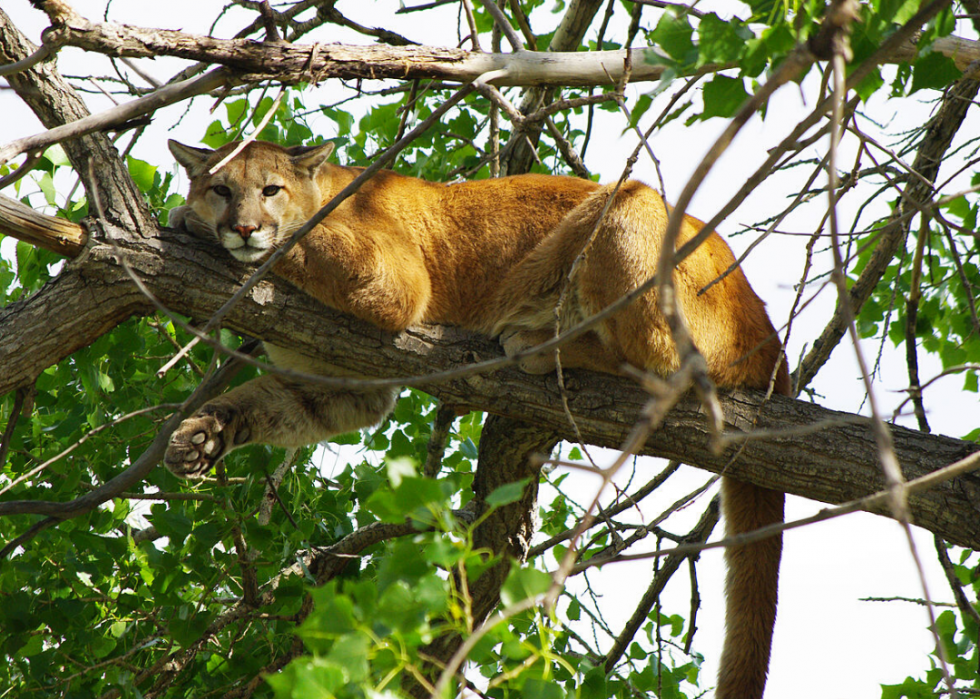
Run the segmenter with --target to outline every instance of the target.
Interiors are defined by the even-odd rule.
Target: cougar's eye
[[[262,192],[264,196],[269,197],[275,196],[282,188],[281,186],[273,185],[268,185],[263,188]]]
[[[216,194],[224,198],[228,197],[232,194],[230,188],[224,185],[215,185],[210,189]]]

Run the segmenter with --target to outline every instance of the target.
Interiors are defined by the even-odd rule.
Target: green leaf
[[[713,117],[729,117],[735,114],[741,106],[749,97],[744,87],[743,80],[739,78],[734,78],[718,75],[705,85],[703,92],[704,110],[701,116],[702,119]]]
[[[459,448],[461,453],[466,457],[470,459],[478,459],[478,448],[471,438],[467,437],[460,444]]]
[[[428,563],[437,565],[444,568],[448,568],[454,565],[466,555],[466,549],[461,545],[456,545],[449,537],[437,536],[432,541],[422,548],[421,555]]]
[[[746,53],[739,64],[744,76],[753,77],[760,75],[767,65],[775,64],[794,48],[796,44],[796,38],[787,24],[781,23],[775,26],[765,29],[759,37],[750,38],[746,43]]]
[[[18,656],[26,658],[36,655],[43,651],[44,647],[43,643],[44,639],[42,635],[33,635],[28,638],[26,642],[18,648],[16,652]]]
[[[576,621],[581,618],[581,603],[575,598],[571,598],[566,614],[566,615],[569,620]]]
[[[44,196],[47,203],[52,206],[56,206],[56,192],[53,179],[50,173],[44,173],[37,182]]]
[[[111,377],[105,373],[99,371],[98,376],[98,382],[100,389],[104,392],[113,392],[115,389],[115,385]]]
[[[153,189],[154,183],[154,177],[158,168],[144,161],[136,159],[131,156],[127,156],[127,165],[131,176],[136,184],[142,192],[147,193]]]
[[[712,12],[702,17],[698,30],[699,40],[697,66],[701,67],[710,64],[724,65],[737,61],[743,54],[746,49],[747,41],[753,37],[752,32],[735,20],[723,20]]]
[[[240,129],[246,117],[249,107],[249,101],[245,98],[226,103],[225,106],[228,123],[232,129]]]
[[[336,693],[346,685],[343,669],[327,659],[313,656],[298,658],[290,663],[283,671],[265,676],[266,681],[273,687],[276,699],[336,699]]]
[[[344,674],[346,683],[358,683],[367,680],[369,676],[368,658],[370,649],[370,643],[368,638],[362,635],[347,635],[337,640],[331,649],[327,657],[327,661],[340,668]]]
[[[686,15],[676,16],[671,12],[664,12],[650,36],[654,44],[658,45],[670,56],[680,63],[690,63],[696,54],[696,49],[692,37],[694,31]]]
[[[608,683],[605,670],[601,667],[591,668],[586,674],[580,686],[581,694],[581,699],[606,699],[613,695]]]
[[[909,94],[921,90],[942,90],[960,78],[963,74],[956,65],[952,58],[948,58],[940,53],[936,52],[920,57],[912,66],[912,86],[909,90]]]
[[[534,678],[528,678],[524,683],[523,689],[521,696],[525,699],[561,699],[566,696],[561,686],[553,682]]]
[[[382,559],[378,569],[377,578],[377,589],[382,592],[390,585],[399,581],[407,582],[413,584],[430,572],[429,563],[425,556],[420,555],[418,542],[404,539],[393,543],[389,547],[389,553]]]
[[[345,136],[351,133],[354,122],[354,118],[348,112],[333,108],[326,107],[322,109],[322,113],[337,124],[337,131],[339,136]]]
[[[216,149],[224,145],[232,140],[234,137],[227,132],[223,124],[219,121],[213,121],[206,131],[205,135],[201,140],[201,142],[212,149]]]
[[[416,477],[409,478],[403,477],[398,488],[391,490],[379,490],[372,494],[363,505],[366,509],[384,521],[399,522],[410,516],[418,517],[427,522],[431,520],[430,508],[444,504],[451,486],[447,481]]]
[[[878,13],[881,20],[887,23],[892,23],[900,25],[905,24],[918,11],[920,4],[920,0],[879,0],[878,4]]]
[[[55,167],[70,166],[70,162],[64,150],[60,144],[56,144],[44,151],[44,158],[50,162]]]
[[[522,497],[525,489],[530,479],[526,478],[515,482],[506,484],[497,488],[488,495],[485,502],[492,507],[498,507],[519,501]]]
[[[510,572],[501,590],[501,601],[506,607],[526,599],[545,593],[551,587],[553,580],[549,574],[529,567],[519,568],[515,567]]]
[[[980,382],[978,382],[978,375],[976,371],[966,371],[964,379],[964,390],[976,393],[980,390]]]
[[[310,593],[314,601],[314,610],[295,632],[309,645],[323,639],[331,639],[355,630],[355,613],[354,606],[350,598],[340,593],[335,580],[322,587],[313,589]]]
[[[935,695],[932,691],[932,686],[922,681],[908,678],[901,684],[897,685],[881,685],[882,689],[881,699],[934,699]]]
[[[942,207],[951,214],[966,222],[970,216],[975,214],[976,209],[972,207],[965,196],[959,196],[950,201]]]
[[[388,477],[393,487],[397,489],[401,486],[403,479],[415,477],[417,472],[415,464],[411,459],[403,458],[395,458],[393,459],[386,459],[385,464]]]
[[[752,15],[753,19],[769,19],[777,5],[777,0],[746,0],[746,2],[752,10]]]
[[[652,104],[654,98],[649,94],[643,94],[638,98],[636,103],[630,113],[630,127],[636,127],[639,123],[641,118],[648,110]]]
[[[186,604],[180,608],[175,616],[169,620],[169,631],[178,644],[185,648],[189,647],[199,640],[206,630],[210,622],[210,615],[204,611],[193,612]]]
[[[391,629],[405,633],[410,633],[416,630],[423,622],[429,610],[428,605],[420,604],[412,589],[406,582],[400,581],[388,587],[381,595],[374,620],[375,624],[383,624]]]
[[[910,89],[910,94],[922,89],[943,89],[963,75],[953,60],[937,52],[933,52],[919,58],[913,65],[912,85]]]
[[[936,629],[940,636],[945,639],[951,640],[957,629],[956,616],[951,610],[946,610],[939,615],[936,620]]]

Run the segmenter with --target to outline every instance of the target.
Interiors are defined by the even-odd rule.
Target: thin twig
[[[13,141],[0,148],[0,166],[21,153],[43,149],[58,142],[115,126],[196,95],[206,93],[218,88],[225,84],[231,74],[224,68],[219,68],[204,75],[167,86],[143,97],[94,115],[88,116],[48,130],[38,134]]]
[[[940,536],[934,535],[934,543],[939,561],[955,599],[956,605],[964,619],[972,619],[974,623],[980,626],[980,614],[967,597],[960,580],[949,557],[946,543]]]
[[[62,44],[53,42],[49,43],[45,43],[41,46],[29,56],[19,61],[10,64],[0,65],[0,77],[6,77],[26,70],[30,68],[56,53],[60,50]]]
[[[495,24],[499,27],[510,44],[515,53],[520,53],[526,51],[520,37],[511,25],[509,21],[493,0],[479,0],[486,11],[493,17]]]
[[[646,622],[653,606],[658,600],[666,584],[683,562],[689,558],[696,558],[697,554],[678,554],[666,557],[664,564],[656,571],[654,578],[637,604],[631,617],[604,658],[604,667],[606,674],[611,673],[630,644],[642,624]],[[720,518],[720,502],[717,495],[709,504],[700,520],[684,539],[685,543],[703,543],[707,540]]]
[[[891,496],[890,491],[886,489],[864,497],[846,502],[834,507],[823,509],[811,516],[795,520],[770,525],[748,532],[701,545],[686,544],[667,549],[641,554],[622,554],[610,560],[597,561],[593,564],[593,558],[585,562],[583,566],[596,565],[647,559],[653,557],[751,544],[781,534],[786,531],[799,528],[860,511],[870,511],[887,506]],[[980,469],[980,452],[976,452],[943,468],[907,482],[905,486],[909,494],[926,491],[960,476]]]
[[[34,390],[34,384],[20,388],[15,391],[14,400],[10,415],[0,440],[0,472],[3,472],[13,433],[26,404],[31,404]],[[22,476],[0,491],[0,496],[18,482],[27,476]]]
[[[272,509],[272,504],[278,504],[286,517],[295,530],[300,530],[299,526],[279,495],[278,489],[285,476],[295,464],[298,457],[302,452],[298,449],[292,448],[286,450],[286,455],[273,472],[265,476],[266,488],[259,506],[257,521],[260,525],[265,526],[271,521]]]
[[[925,244],[931,234],[927,215],[923,214],[921,218],[921,225],[912,262],[910,288],[906,301],[906,326],[905,330],[906,360],[909,382],[909,396],[912,401],[914,413],[920,430],[924,432],[931,432],[926,415],[919,378],[917,346],[917,327],[919,304],[921,296],[921,281]]]
[[[686,5],[679,3],[669,2],[666,0],[626,0],[637,4],[646,5],[666,9],[676,9],[681,15],[688,14],[700,18],[705,16],[705,13],[696,9],[692,6]]]
[[[451,406],[440,402],[434,416],[432,428],[427,448],[426,460],[423,469],[423,475],[428,478],[435,478],[441,469],[443,457],[448,444],[451,428],[456,416],[456,410]]]
[[[655,491],[671,476],[680,468],[680,462],[672,460],[657,476],[633,494],[627,494],[625,500],[617,505],[603,509],[606,518],[612,518],[629,508],[636,507],[639,502]],[[575,529],[566,529],[566,530],[529,549],[527,555],[528,560],[541,555],[548,550],[572,537]],[[549,460],[540,463],[554,463]]]
[[[0,189],[3,189],[12,184],[20,179],[34,168],[41,158],[43,154],[43,150],[37,150],[29,152],[24,162],[13,171],[0,179]]]

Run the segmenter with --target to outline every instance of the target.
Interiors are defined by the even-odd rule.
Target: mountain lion
[[[654,275],[669,213],[658,193],[637,181],[626,182],[602,216],[614,188],[571,177],[528,175],[440,185],[382,170],[293,248],[274,268],[276,273],[325,304],[394,332],[422,322],[459,325],[500,339],[509,355],[553,337],[554,308],[564,283],[572,284],[563,315],[569,325],[596,313]],[[186,207],[174,211],[175,224],[221,243],[238,261],[260,262],[361,171],[326,163],[333,146],[287,148],[254,141],[214,174],[208,171],[238,144],[212,151],[170,142],[170,150],[192,179]],[[296,447],[380,422],[394,406],[396,390],[338,390],[268,375],[253,380],[208,403],[174,432],[165,459],[172,472],[185,477],[200,476],[230,450],[251,442]],[[710,376],[720,387],[766,388],[774,374],[776,390],[788,395],[790,384],[779,341],[761,302],[739,268],[717,280],[735,261],[726,243],[715,233],[675,268],[676,295],[695,343],[707,362]],[[781,538],[727,550],[727,633],[717,691],[719,699],[751,699],[763,696],[776,608]],[[678,357],[654,289],[561,350],[562,366],[617,374],[624,363],[666,375],[678,368]],[[782,521],[784,495],[725,477],[722,490],[729,536]],[[267,344],[268,357],[278,366],[329,374],[330,369],[285,348]],[[554,369],[553,357],[534,357],[521,363],[525,371],[543,373]],[[686,216],[678,245],[694,236],[704,224]],[[570,267],[591,239],[585,261],[569,283]]]

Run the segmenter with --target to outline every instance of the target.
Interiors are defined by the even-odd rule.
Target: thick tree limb
[[[0,377],[1,393],[32,383],[43,370],[92,342],[134,314],[149,312],[152,307],[129,280],[118,276],[112,279],[94,277],[68,266],[61,274],[28,299],[11,304],[0,310]],[[41,328],[45,329],[43,333],[35,332]]]
[[[160,30],[108,23],[95,25],[80,17],[54,30],[65,44],[108,55],[135,58],[150,58],[164,55],[227,66],[244,82],[270,79],[287,84],[324,80],[328,78],[365,79],[437,79],[460,82],[470,82],[488,71],[507,68],[513,75],[499,80],[500,85],[609,85],[622,77],[626,51],[500,54],[476,53],[460,49],[428,46],[397,46],[381,45],[359,46],[335,44],[272,44],[243,39],[219,39],[172,30]],[[647,52],[656,53],[653,49],[633,50],[633,80],[658,80],[665,67],[643,62]]]
[[[468,82],[489,71],[507,68],[512,75],[498,83],[505,85],[547,85],[580,86],[615,84],[623,76],[626,51],[566,52],[523,52],[519,55],[474,53],[458,49],[419,47],[272,44],[242,39],[224,40],[172,30],[152,29],[112,23],[93,23],[75,13],[55,15],[56,26],[48,29],[62,43],[109,55],[135,58],[167,55],[230,67],[244,82],[271,79],[290,84],[334,77],[372,79],[437,79]],[[961,68],[980,57],[980,42],[945,36],[934,43],[933,49],[953,58]],[[646,52],[654,49],[633,49],[631,81],[657,80],[665,68],[644,61]],[[896,61],[907,60],[915,55],[916,47],[911,41],[891,58]]]
[[[869,420],[776,395],[756,418],[762,395],[750,391],[722,395],[728,431],[796,430],[728,448],[723,455],[714,455],[699,404],[692,398],[684,400],[668,415],[664,428],[650,437],[642,453],[673,458],[754,483],[834,504],[875,492],[883,487]],[[264,280],[227,318],[228,327],[314,354],[337,366],[369,376],[392,377],[420,375],[499,355],[497,344],[455,328],[419,327],[395,336],[324,307],[279,280]],[[89,334],[89,341],[121,320],[120,314],[144,310],[109,246],[95,245],[86,260],[84,279],[79,273],[66,274],[35,297],[8,307],[0,315],[0,394],[13,389],[72,351],[49,338],[60,336],[66,317],[81,324],[66,336]],[[125,251],[130,264],[159,298],[173,310],[197,318],[207,318],[247,275],[247,270],[217,249],[165,229],[158,238],[142,238]],[[451,405],[488,411],[546,428],[565,438],[573,438],[554,378],[529,377],[512,368],[489,375],[470,376],[434,386],[420,380],[417,385]],[[569,402],[586,442],[614,448],[621,443],[648,396],[628,380],[579,372],[569,376]],[[972,474],[911,498],[914,522],[961,546],[980,547],[980,475]],[[978,450],[974,443],[893,427],[896,449],[908,480],[940,468]],[[78,293],[97,284],[99,301]],[[104,298],[117,300],[100,306]],[[122,232],[109,231],[122,240]],[[101,326],[96,322],[105,311]]]

